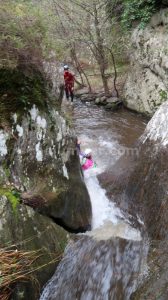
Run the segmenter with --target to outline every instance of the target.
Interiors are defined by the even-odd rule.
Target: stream
[[[146,258],[148,247],[139,229],[134,228],[129,220],[119,208],[114,203],[110,201],[106,195],[106,191],[101,187],[97,176],[107,170],[112,170],[116,161],[123,155],[131,155],[131,148],[143,132],[147,122],[143,117],[123,109],[117,112],[111,112],[105,111],[102,107],[98,107],[89,103],[83,103],[75,101],[74,107],[72,113],[73,122],[76,133],[81,142],[82,151],[86,148],[91,148],[94,159],[97,165],[96,169],[85,171],[84,178],[90,196],[92,207],[92,230],[83,234],[79,234],[72,238],[65,251],[64,256],[55,273],[44,289],[41,296],[40,300],[103,300],[129,300],[136,288],[146,267]],[[143,220],[139,220],[141,226],[143,226]]]

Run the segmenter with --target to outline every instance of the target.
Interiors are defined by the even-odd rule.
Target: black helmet
[[[68,70],[69,68],[69,66],[68,65],[64,65],[64,70]]]

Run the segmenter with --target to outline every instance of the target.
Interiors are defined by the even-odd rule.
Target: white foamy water
[[[141,241],[141,235],[139,231],[134,228],[132,228],[128,221],[125,218],[121,211],[114,203],[110,202],[106,195],[106,191],[101,187],[98,180],[96,176],[96,169],[92,169],[85,172],[85,181],[90,197],[92,208],[92,231],[86,234],[100,240],[106,240],[112,237],[120,237],[125,239]]]
[[[88,108],[84,106],[78,106],[76,113],[76,127],[78,131],[78,137],[82,143],[82,151],[86,148],[91,148],[93,153],[93,157],[97,164],[97,168],[86,171],[84,173],[85,182],[89,193],[92,206],[92,231],[86,233],[78,236],[76,241],[71,240],[65,251],[64,256],[55,273],[44,289],[42,294],[40,300],[94,300],[114,300],[119,299],[130,300],[130,296],[136,289],[139,274],[141,271],[143,253],[145,247],[139,231],[133,228],[122,212],[113,202],[109,201],[105,191],[100,185],[97,176],[105,170],[111,168],[120,156],[119,150],[121,146],[119,140],[116,136],[114,126],[108,126],[115,120],[110,117],[107,125],[104,113],[99,109],[92,111]],[[117,123],[120,129],[122,123],[118,121],[117,115]]]
[[[90,197],[92,208],[92,232],[87,234],[98,239],[106,240],[112,237],[119,237],[131,240],[141,240],[141,235],[139,231],[132,227],[129,221],[125,219],[125,217],[121,210],[111,201],[108,198],[106,194],[106,190],[101,187],[97,177],[98,174],[100,174],[111,165],[113,165],[120,155],[114,157],[111,153],[117,149],[121,147],[115,140],[108,140],[103,138],[103,136],[98,136],[97,138],[93,139],[85,135],[81,135],[79,138],[82,142],[82,150],[87,148],[91,148],[92,152],[93,160],[95,160],[98,168],[91,169],[84,171],[85,184],[86,184]]]
[[[86,178],[85,181],[90,196],[92,207],[92,229],[95,229],[103,225],[106,220],[110,220],[113,224],[117,224],[118,220],[117,216],[123,217],[119,209],[115,207],[114,203],[110,203],[106,195],[106,191],[103,189],[101,187],[96,176],[91,176],[93,177]]]

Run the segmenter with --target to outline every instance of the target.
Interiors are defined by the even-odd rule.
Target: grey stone
[[[101,103],[106,102],[107,98],[108,97],[104,96],[100,98],[100,101]]]
[[[89,93],[85,94],[84,93],[81,97],[80,95],[80,100],[84,102],[91,102],[95,100],[96,98],[97,97],[93,94]]]
[[[122,101],[119,101],[114,103],[109,103],[104,107],[107,109],[115,111],[115,110],[119,109],[122,105]]]
[[[111,98],[107,98],[107,103],[115,103],[119,101],[120,101],[120,99],[116,97],[109,97]]]
[[[107,109],[111,109],[112,108],[112,104],[110,103],[109,103],[104,107]]]
[[[167,86],[168,78],[168,49],[167,45],[168,35],[167,27],[168,21],[168,9],[164,9],[159,12],[152,18],[151,22],[144,30],[136,28],[133,33],[132,38],[132,47],[133,51],[131,53],[131,66],[124,89],[124,102],[127,107],[133,110],[152,116],[157,109],[162,103],[168,99],[168,84]],[[162,24],[162,31],[159,25]]]
[[[100,104],[101,101],[100,98],[96,98],[95,103],[96,104]]]

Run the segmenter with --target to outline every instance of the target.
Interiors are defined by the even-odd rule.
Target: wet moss
[[[73,120],[72,111],[67,111],[63,113],[63,116],[66,122],[66,125],[71,128],[73,127]]]
[[[1,188],[0,186],[0,196],[6,196],[8,200],[11,204],[13,212],[16,214],[17,212],[17,207],[20,202],[20,193],[19,195],[18,191],[14,190],[12,190],[5,188]]]
[[[10,171],[7,165],[7,161],[3,161],[2,164],[3,170],[7,179],[11,178],[10,177]]]
[[[0,95],[0,116],[1,121],[0,126],[4,128],[4,124],[10,124],[12,120],[11,121],[11,116],[13,113],[17,113],[18,121],[22,117],[23,113],[27,112],[34,104],[40,108],[45,109],[46,105],[46,100],[48,93],[45,80],[44,80],[43,76],[40,72],[36,70],[32,70],[27,76],[24,72],[18,69],[11,70],[7,69],[0,69],[0,84],[1,88]]]

